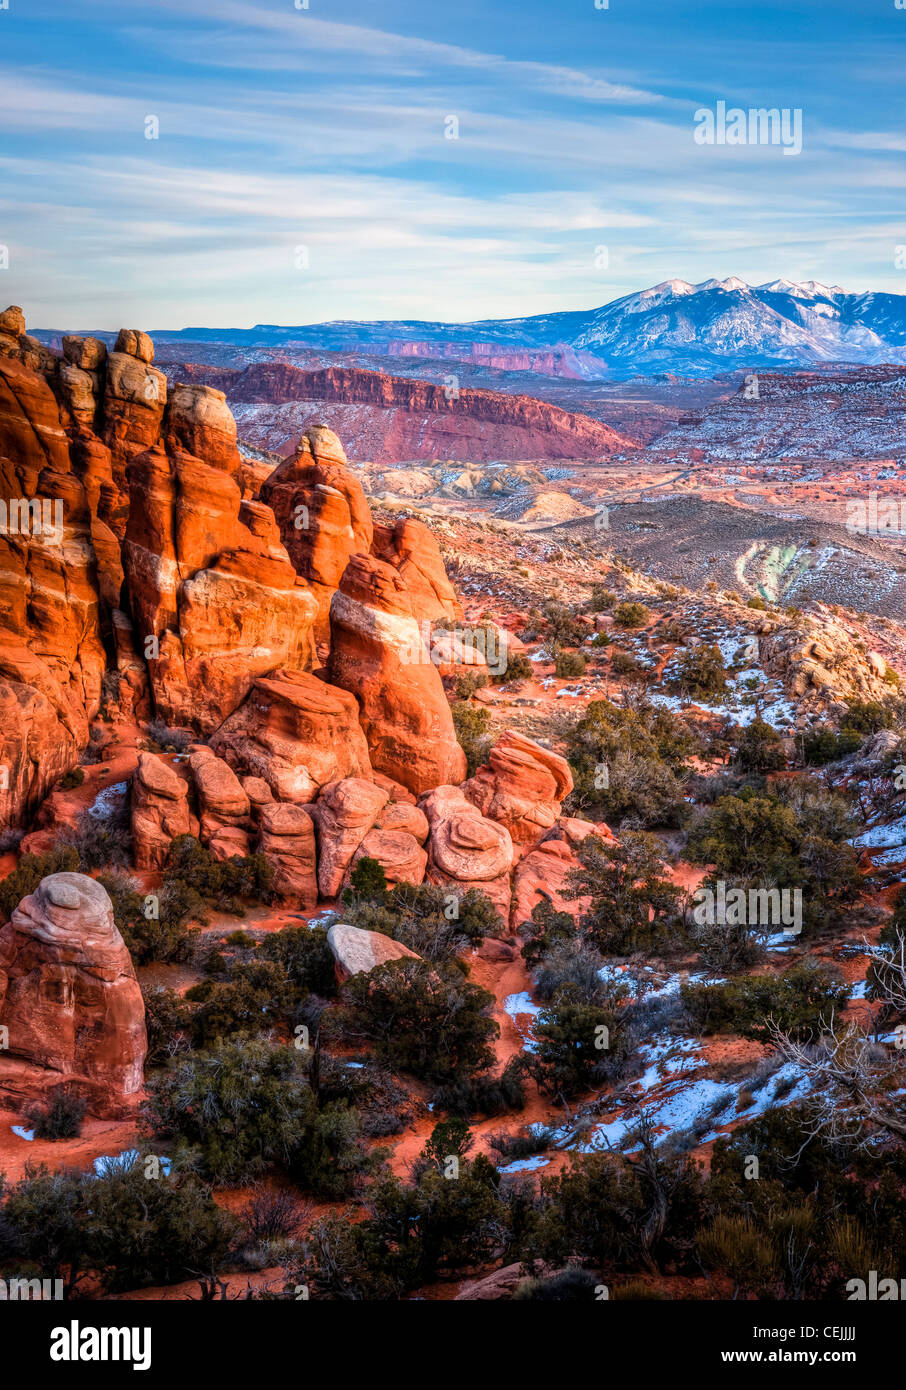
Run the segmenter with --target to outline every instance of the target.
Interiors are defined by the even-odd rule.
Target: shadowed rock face
[[[0,1051],[0,1090],[20,1101],[66,1081],[84,1097],[93,1113],[103,1116],[121,1115],[135,1100],[142,1084],[144,1058],[147,1048],[143,1003],[129,953],[114,923],[111,902],[104,888],[91,878],[72,872],[46,876],[34,893],[24,898],[0,932],[0,1025],[8,1029],[8,1050]]]
[[[359,703],[360,721],[368,743],[373,768],[419,794],[441,783],[462,781],[466,771],[465,756],[456,739],[451,714],[439,674],[426,655],[405,584],[394,567],[367,555],[355,555],[349,562],[331,606],[331,649],[328,669],[331,682],[353,693]]]

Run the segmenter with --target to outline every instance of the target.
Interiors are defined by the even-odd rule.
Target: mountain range
[[[260,323],[251,328],[191,328],[154,333],[159,344],[234,344],[237,348],[286,351],[312,349],[379,356],[442,358],[542,370],[586,380],[616,379],[662,372],[704,377],[727,370],[791,369],[832,364],[906,363],[906,296],[881,292],[852,293],[814,281],[797,282],[781,279],[755,286],[733,277],[694,284],[676,278],[595,308],[510,319],[493,319],[464,323],[421,321],[336,321],[294,327]]]

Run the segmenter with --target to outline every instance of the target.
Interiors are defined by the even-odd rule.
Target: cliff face
[[[350,458],[386,463],[423,458],[456,458],[482,462],[498,459],[552,458],[596,459],[636,446],[599,421],[529,397],[468,388],[457,389],[453,374],[445,386],[353,368],[308,371],[279,363],[264,363],[240,371],[181,363],[176,370],[181,379],[207,384],[225,392],[245,438],[256,446],[286,453],[309,426],[321,421],[345,439]]]

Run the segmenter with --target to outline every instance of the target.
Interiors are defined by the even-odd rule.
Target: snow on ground
[[[120,808],[120,804],[127,792],[127,785],[126,781],[108,785],[100,791],[89,808],[88,815],[95,819],[104,819],[116,813]]]
[[[524,1050],[530,1052],[534,1051],[536,1046],[531,1036],[533,1021],[542,1011],[541,1006],[535,1004],[527,990],[507,996],[503,1002],[503,1009],[511,1019],[517,1031],[523,1039]],[[530,1017],[531,1021],[527,1027],[523,1026],[526,1015]],[[524,1022],[520,1024],[520,1016]]]
[[[548,1165],[550,1160],[540,1155],[512,1161],[496,1170],[501,1174],[509,1174],[527,1171],[534,1171]]]

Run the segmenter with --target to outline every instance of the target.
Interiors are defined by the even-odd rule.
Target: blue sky
[[[671,277],[696,281],[735,274],[756,284],[782,276],[906,293],[906,272],[895,266],[896,248],[906,243],[906,12],[888,0],[611,0],[607,10],[588,0],[315,0],[298,10],[292,0],[8,0],[0,12],[0,246],[9,247],[0,299],[23,304],[30,327],[167,328],[311,322],[336,318],[477,319],[589,307]],[[732,105],[801,108],[804,149],[792,158],[775,146],[700,146],[693,141],[694,112],[722,100]],[[159,139],[146,139],[150,116],[159,121]]]

